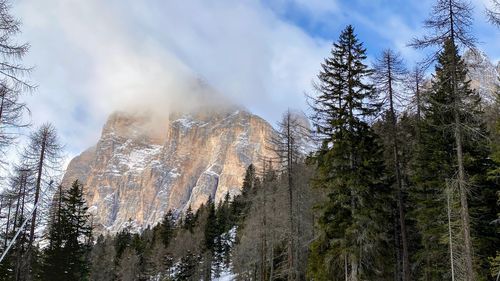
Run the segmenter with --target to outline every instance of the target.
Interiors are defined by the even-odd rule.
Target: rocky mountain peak
[[[495,66],[487,55],[483,52],[479,50],[468,49],[463,55],[463,59],[466,64],[468,68],[468,75],[471,81],[471,86],[478,91],[484,101],[488,103],[493,102],[494,98],[493,94],[496,88],[499,84],[500,70],[500,61],[495,68]]]
[[[130,222],[139,228],[159,222],[168,210],[183,211],[189,206],[196,209],[211,197],[218,201],[228,193],[233,196],[239,193],[246,167],[252,163],[259,164],[261,157],[272,154],[267,148],[266,142],[274,131],[267,122],[243,109],[235,107],[219,108],[210,107],[184,112],[174,113],[159,117],[146,113],[116,112],[109,117],[103,128],[101,136],[97,144],[73,159],[69,165],[63,181],[66,185],[77,178],[84,184],[87,198],[98,231],[117,232]]]

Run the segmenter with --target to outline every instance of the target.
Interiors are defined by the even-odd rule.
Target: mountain
[[[262,156],[271,155],[266,143],[273,131],[272,127],[264,120],[244,110],[232,107],[223,109],[206,108],[186,113],[171,114],[166,117],[154,117],[150,114],[118,112],[111,115],[104,126],[101,136],[96,145],[88,149],[71,161],[63,180],[66,185],[77,179],[85,185],[87,201],[94,216],[94,224],[98,232],[110,231],[115,232],[129,224],[138,229],[157,223],[169,209],[179,212],[186,210],[190,205],[194,210],[207,201],[210,196],[217,201],[223,199],[226,194],[234,195],[239,193],[246,167],[252,163],[259,164]]]
[[[483,52],[479,50],[475,50],[469,49],[463,54],[463,59],[467,66],[468,70],[468,75],[471,80],[471,86],[478,91],[482,98],[485,102],[489,103],[493,102],[495,98],[493,94],[495,89],[500,82],[499,80],[500,74],[500,62],[495,66],[487,55]]]

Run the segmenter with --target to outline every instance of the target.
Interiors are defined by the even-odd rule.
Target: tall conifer
[[[315,280],[359,280],[384,272],[380,256],[384,249],[385,237],[384,231],[386,210],[383,206],[383,197],[387,187],[384,181],[384,166],[382,162],[381,148],[375,135],[367,123],[377,109],[371,101],[374,97],[374,87],[366,82],[372,72],[364,62],[366,58],[365,49],[354,33],[352,26],[348,26],[341,34],[338,42],[334,44],[331,58],[326,59],[318,78],[319,82],[316,86],[320,94],[313,101],[314,121],[317,133],[322,137],[322,149],[315,155],[318,170],[314,185],[327,189],[329,200],[321,206],[321,214],[318,222],[320,234],[319,238],[313,243],[310,264],[310,273]]]

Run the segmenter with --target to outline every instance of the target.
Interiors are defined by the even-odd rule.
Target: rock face
[[[166,118],[154,118],[145,114],[116,113],[109,117],[98,143],[73,159],[69,165],[62,183],[67,184],[77,179],[84,184],[90,210],[95,216],[94,223],[98,232],[117,232],[130,221],[139,228],[158,223],[169,209],[183,211],[190,205],[194,210],[207,201],[210,196],[217,201],[222,199],[227,193],[234,195],[239,193],[246,167],[252,163],[258,164],[262,156],[271,155],[265,144],[274,130],[266,121],[244,110],[232,108],[221,110],[201,110],[188,114],[173,114]]]
[[[463,59],[467,66],[468,70],[468,75],[471,80],[471,86],[479,92],[483,101],[490,103],[494,101],[494,93],[497,86],[499,85],[500,81],[498,80],[500,76],[500,63],[499,61],[496,67],[489,58],[484,52],[477,50],[468,50],[463,54]]]

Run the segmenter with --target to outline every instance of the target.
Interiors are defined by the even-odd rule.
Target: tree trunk
[[[358,281],[359,268],[358,268],[359,266],[357,258],[353,255],[351,255],[351,276],[350,281]]]
[[[41,184],[44,162],[46,142],[46,134],[44,134],[44,136],[42,140],[42,144],[40,154],[37,170],[37,177],[35,189],[34,208],[35,208],[32,215],[29,242],[29,248],[31,248],[33,244],[34,240],[35,224],[36,226],[37,207],[39,199],[40,193]]]
[[[292,176],[293,170],[292,166],[293,164],[293,140],[291,134],[291,125],[290,114],[288,111],[287,118],[287,122],[286,126],[287,134],[287,162],[288,184],[289,222],[288,261],[289,272],[288,273],[288,281],[294,281],[295,277],[294,242],[294,229],[293,206],[293,180]]]
[[[455,54],[453,54],[452,59],[452,75],[451,75],[454,99],[454,111],[455,131],[454,133],[456,145],[456,150],[458,169],[458,182],[460,195],[461,209],[461,216],[463,231],[464,241],[466,276],[466,281],[475,281],[472,254],[472,245],[470,233],[470,226],[468,205],[467,198],[467,191],[465,175],[465,170],[463,160],[462,134],[460,126],[461,124],[460,120],[458,103],[459,95],[457,87],[456,67],[458,62],[455,59]],[[454,15],[452,1],[449,0],[448,5],[449,3],[450,36],[451,42],[455,45],[455,30]]]
[[[397,191],[397,201],[399,217],[399,222],[401,239],[402,253],[402,268],[403,272],[402,277],[403,281],[410,281],[410,276],[409,261],[408,246],[405,217],[404,204],[404,199],[402,193],[402,178],[401,176],[400,165],[398,143],[397,136],[398,138],[397,122],[396,113],[394,107],[394,100],[392,83],[391,64],[388,59],[388,73],[389,95],[390,110],[392,131],[393,149],[394,172],[396,177]]]
[[[3,121],[3,111],[4,107],[5,93],[3,90],[1,94],[0,107],[0,127]]]
[[[4,248],[7,248],[8,239],[9,235],[10,222],[10,218],[12,206],[12,201],[13,200],[9,199],[8,204],[8,210],[6,226],[6,231],[4,239]]]
[[[460,194],[461,210],[461,215],[463,231],[464,239],[465,260],[466,272],[467,281],[475,281],[474,271],[473,267],[472,250],[472,245],[470,231],[470,222],[468,206],[467,191],[463,158],[462,144],[461,131],[457,124],[455,131],[456,146],[458,167],[458,181]],[[455,121],[458,122],[458,114],[456,113]]]
[[[451,190],[447,183],[447,188],[446,192],[447,198],[447,206],[448,226],[449,245],[450,253],[450,259],[451,273],[452,281],[455,281],[454,261],[453,244],[452,236],[451,221],[451,202],[450,204],[451,198]]]

